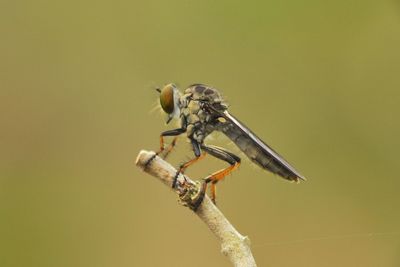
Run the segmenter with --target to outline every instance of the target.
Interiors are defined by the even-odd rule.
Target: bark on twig
[[[221,252],[228,257],[234,266],[239,267],[255,267],[256,264],[250,249],[249,240],[246,236],[242,236],[230,223],[216,206],[212,202],[208,196],[205,196],[204,200],[197,210],[194,213],[202,220],[221,242]],[[153,157],[156,153],[142,150],[139,154],[136,160],[136,165],[144,171],[157,178],[170,188],[172,189],[172,183],[177,170],[164,160],[157,156],[146,166],[149,159]],[[192,181],[187,176],[179,175],[177,181],[176,188],[174,190],[179,196],[182,203],[187,206],[191,206],[191,202],[199,192],[200,184]]]

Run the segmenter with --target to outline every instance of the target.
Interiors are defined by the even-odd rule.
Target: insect
[[[219,131],[226,135],[248,158],[262,168],[291,181],[305,180],[305,178],[298,172],[285,160],[276,152],[259,138],[248,128],[232,115],[228,111],[228,107],[222,98],[220,93],[214,88],[203,84],[194,84],[188,87],[182,94],[174,84],[168,84],[161,89],[156,89],[160,94],[160,103],[163,110],[167,115],[167,125],[173,118],[180,119],[180,128],[166,131],[161,133],[160,138],[160,149],[155,155],[163,153],[165,159],[172,150],[176,143],[177,136],[185,133],[190,141],[194,154],[194,158],[180,165],[174,180],[172,187],[176,187],[176,181],[179,174],[183,174],[188,167],[204,157],[207,154],[229,163],[229,167],[215,172],[203,179],[203,184],[202,191],[198,200],[194,205],[194,211],[198,208],[206,192],[207,186],[210,183],[211,191],[211,199],[215,204],[216,196],[216,184],[233,171],[239,167],[241,160],[238,156],[220,147],[205,144],[204,139],[214,131]],[[169,146],[165,147],[164,138],[168,136],[175,136]]]

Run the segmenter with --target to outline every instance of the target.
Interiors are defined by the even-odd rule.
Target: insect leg
[[[161,133],[160,136],[160,150],[155,153],[146,163],[145,166],[147,166],[156,156],[160,154],[165,150],[164,143],[164,137],[169,136],[176,136],[166,150],[166,152],[163,158],[165,159],[172,150],[173,148],[176,144],[177,136],[185,132],[186,132],[186,125],[184,125],[182,126],[184,127],[166,131]]]
[[[211,184],[211,199],[212,199],[214,204],[215,204],[216,194],[216,185],[217,181],[212,181]]]
[[[185,132],[186,132],[186,128],[179,128],[177,129],[169,130],[161,133],[160,136],[160,149],[157,153],[157,155],[165,151],[165,153],[163,157],[165,159],[172,150],[176,144],[177,138],[177,136]],[[164,141],[164,137],[166,137],[167,136],[175,136],[173,140],[167,148],[165,148]]]
[[[232,172],[234,170],[239,167],[241,160],[239,157],[234,154],[219,147],[213,146],[208,146],[202,145],[202,149],[211,155],[227,162],[231,165],[230,166],[224,169],[215,172],[204,179],[204,181],[207,185],[210,181],[211,183],[211,197],[213,202],[215,203],[216,197],[216,184],[226,176]]]
[[[187,128],[187,122],[185,118],[183,116],[181,119],[181,128],[170,130],[163,132],[160,135],[160,149],[157,153],[156,155],[157,155],[164,151],[164,137],[169,136],[175,136],[173,140],[166,150],[166,151],[163,158],[166,159],[167,157],[174,147],[176,144],[178,134],[179,135],[186,132]]]
[[[188,167],[201,159],[205,157],[206,153],[201,153],[201,149],[200,146],[196,140],[192,139],[191,140],[191,141],[193,149],[195,156],[196,157],[180,165],[178,170],[175,176],[173,181],[172,188],[175,188],[177,179],[179,175],[179,174],[183,174]]]
[[[164,137],[167,136],[175,136],[174,140],[172,142],[167,150],[167,152],[164,156],[164,160],[172,150],[176,143],[177,137],[179,135],[185,132],[186,132],[187,126],[186,118],[182,117],[181,122],[181,128],[170,130],[163,132],[160,135],[160,150],[153,155],[146,163],[145,166],[146,166],[158,155],[164,151]]]

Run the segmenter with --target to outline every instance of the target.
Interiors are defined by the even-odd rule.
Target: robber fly
[[[217,90],[209,86],[201,84],[194,84],[190,86],[181,94],[177,87],[173,84],[169,84],[160,89],[156,89],[160,94],[160,103],[162,108],[167,114],[167,124],[174,118],[180,119],[180,128],[166,131],[161,133],[160,138],[160,150],[155,154],[158,155],[164,152],[164,158],[169,154],[176,143],[177,136],[185,133],[190,141],[192,146],[195,157],[192,159],[180,165],[176,175],[172,186],[175,187],[177,178],[179,174],[183,174],[188,167],[208,154],[227,162],[231,166],[215,172],[204,179],[203,184],[202,191],[198,200],[194,205],[194,211],[200,205],[206,191],[207,184],[211,184],[211,199],[215,204],[216,194],[216,184],[240,165],[241,159],[236,155],[220,147],[205,144],[204,141],[206,137],[214,131],[219,131],[225,134],[248,158],[259,166],[288,180],[293,181],[305,180],[306,179],[275,151],[266,144],[241,122],[228,112],[228,107]],[[175,137],[169,146],[165,148],[164,141],[165,136],[173,136]]]

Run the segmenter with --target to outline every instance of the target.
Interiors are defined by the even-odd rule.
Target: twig
[[[221,252],[228,257],[235,267],[255,267],[256,264],[250,249],[249,240],[246,236],[242,236],[230,223],[216,206],[212,202],[208,196],[205,196],[203,202],[194,213],[202,220],[221,242]],[[144,171],[157,178],[170,188],[172,188],[172,183],[177,170],[164,160],[157,156],[146,165],[150,158],[154,157],[155,153],[142,150],[139,154],[136,160],[136,165]],[[173,190],[178,194],[183,205],[191,207],[193,199],[197,197],[199,192],[200,184],[192,181],[187,176],[179,175],[177,179],[176,188]]]

